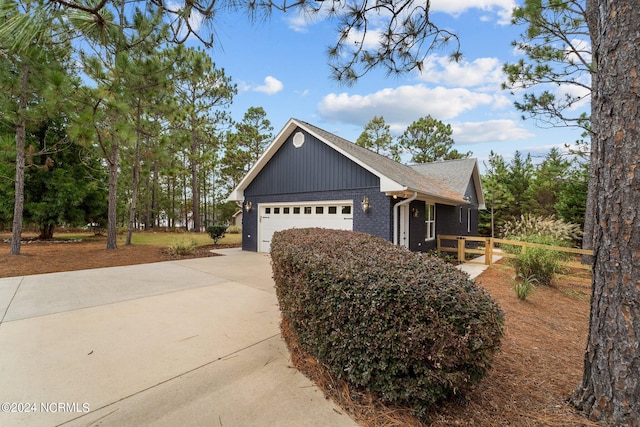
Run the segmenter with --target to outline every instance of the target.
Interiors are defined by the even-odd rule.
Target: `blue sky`
[[[354,142],[368,121],[375,116],[383,116],[394,136],[401,134],[407,126],[420,117],[429,115],[453,126],[455,148],[462,152],[471,151],[482,165],[491,150],[510,160],[516,150],[541,158],[553,145],[561,147],[580,138],[578,129],[540,127],[532,120],[523,121],[519,112],[513,107],[514,97],[499,87],[505,79],[501,70],[504,62],[514,62],[523,57],[510,45],[524,29],[510,25],[510,12],[517,3],[513,0],[432,0],[431,17],[438,26],[452,30],[460,37],[463,60],[457,63],[450,62],[447,57],[449,50],[435,51],[427,60],[422,73],[414,72],[398,78],[387,78],[381,69],[366,75],[349,88],[331,80],[325,51],[336,39],[335,24],[330,21],[309,22],[293,14],[276,14],[266,21],[252,24],[242,15],[220,16],[215,23],[216,46],[208,50],[217,67],[224,68],[240,89],[231,108],[232,117],[239,121],[250,106],[264,107],[276,135],[291,116],[306,121]]]

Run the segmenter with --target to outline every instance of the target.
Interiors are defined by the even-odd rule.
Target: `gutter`
[[[398,219],[399,211],[399,207],[406,204],[410,203],[418,197],[418,192],[414,192],[414,195],[409,198],[404,200],[397,203],[393,206],[393,242],[395,246],[399,245],[399,238],[398,233],[399,223]]]

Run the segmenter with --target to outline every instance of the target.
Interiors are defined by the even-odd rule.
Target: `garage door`
[[[316,227],[332,229],[353,230],[353,201],[335,201],[318,203],[314,202],[289,204],[260,204],[259,209],[260,214],[258,228],[259,241],[258,248],[259,252],[269,252],[272,236],[277,231],[293,228],[301,228]]]

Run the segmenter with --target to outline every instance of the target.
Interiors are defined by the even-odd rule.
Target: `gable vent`
[[[293,140],[293,144],[296,148],[300,148],[304,143],[305,141],[305,137],[304,133],[300,132],[298,132],[294,135]]]

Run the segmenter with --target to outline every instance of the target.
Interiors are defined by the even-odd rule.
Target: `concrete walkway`
[[[296,369],[291,369],[287,350],[279,335],[279,313],[270,272],[270,259],[267,255],[228,250],[226,256],[0,279],[0,426],[263,426],[353,426],[357,425]]]
[[[474,280],[488,268],[490,267],[485,264],[485,256],[482,256],[475,258],[468,262],[455,266],[459,269],[469,274],[470,278]],[[492,262],[496,262],[502,258],[501,256],[497,255],[493,255]]]

